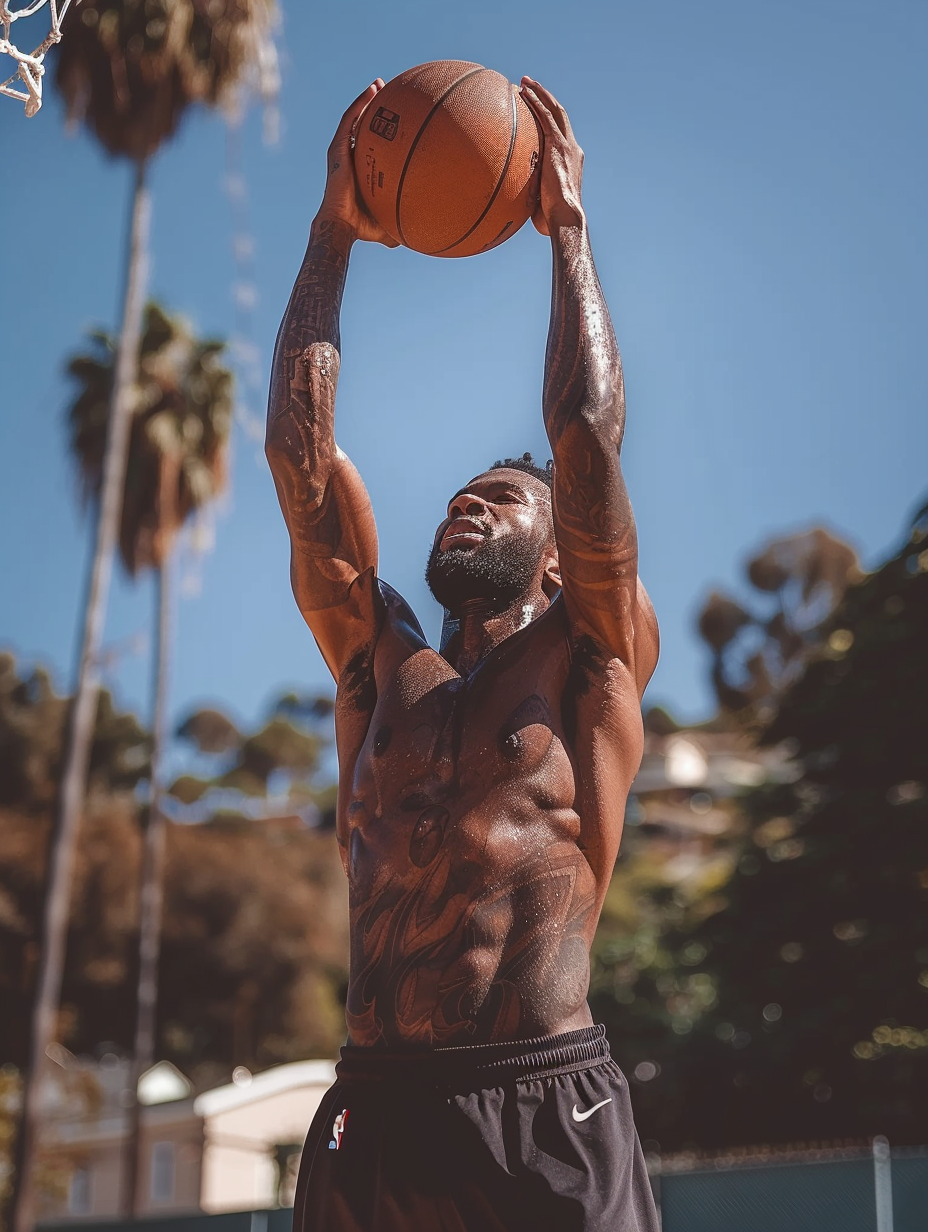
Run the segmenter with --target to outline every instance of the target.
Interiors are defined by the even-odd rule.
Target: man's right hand
[[[544,140],[539,177],[539,196],[533,215],[533,223],[539,232],[549,236],[556,227],[581,225],[585,219],[580,196],[584,155],[576,140],[566,111],[550,93],[534,79],[524,76],[520,87],[523,99],[533,111]]]
[[[337,219],[348,225],[358,239],[381,243],[388,247],[397,247],[399,243],[374,220],[359,200],[353,157],[353,138],[364,110],[385,83],[379,77],[352,103],[343,115],[328,151],[326,189],[317,217],[321,219]]]

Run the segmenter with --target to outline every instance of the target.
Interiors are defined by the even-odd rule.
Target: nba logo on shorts
[[[333,1123],[332,1134],[332,1139],[329,1143],[329,1149],[334,1150],[340,1149],[341,1141],[345,1128],[349,1113],[349,1109],[343,1109],[336,1117]]]

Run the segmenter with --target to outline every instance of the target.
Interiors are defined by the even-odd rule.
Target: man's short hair
[[[538,466],[530,452],[526,452],[519,458],[509,458],[497,460],[489,469],[491,470],[503,468],[520,471],[532,476],[547,486],[549,490],[553,490],[553,460],[549,460],[544,468]]]

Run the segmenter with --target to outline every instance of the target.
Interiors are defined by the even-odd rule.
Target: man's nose
[[[481,497],[465,492],[456,496],[449,505],[448,513],[450,518],[465,516],[472,516],[479,517],[487,510],[487,504]]]

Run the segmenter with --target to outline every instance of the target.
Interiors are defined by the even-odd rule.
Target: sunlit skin
[[[582,156],[563,108],[540,84],[524,77],[521,89],[546,138],[533,221],[552,240],[553,288],[543,399],[544,420],[554,460],[554,490],[520,470],[499,468],[474,477],[453,496],[434,538],[438,550],[479,554],[511,537],[528,546],[538,567],[520,595],[505,604],[492,592],[474,595],[452,612],[461,626],[441,655],[429,646],[409,605],[377,579],[377,536],[369,498],[358,473],[334,441],[334,407],[340,363],[339,313],[350,251],[356,239],[395,245],[358,205],[350,154],[352,131],[383,83],[379,78],[348,108],[329,149],[327,187],[279,334],[274,358],[266,449],[290,536],[292,591],[337,683],[336,728],[340,772],[337,836],[349,884],[351,951],[347,1017],[351,1042],[365,1046],[437,1046],[525,1039],[588,1026],[589,949],[620,843],[626,797],[642,753],[641,695],[657,661],[658,637],[654,612],[638,579],[636,529],[619,462],[626,409],[620,357],[592,257],[581,199]]]

